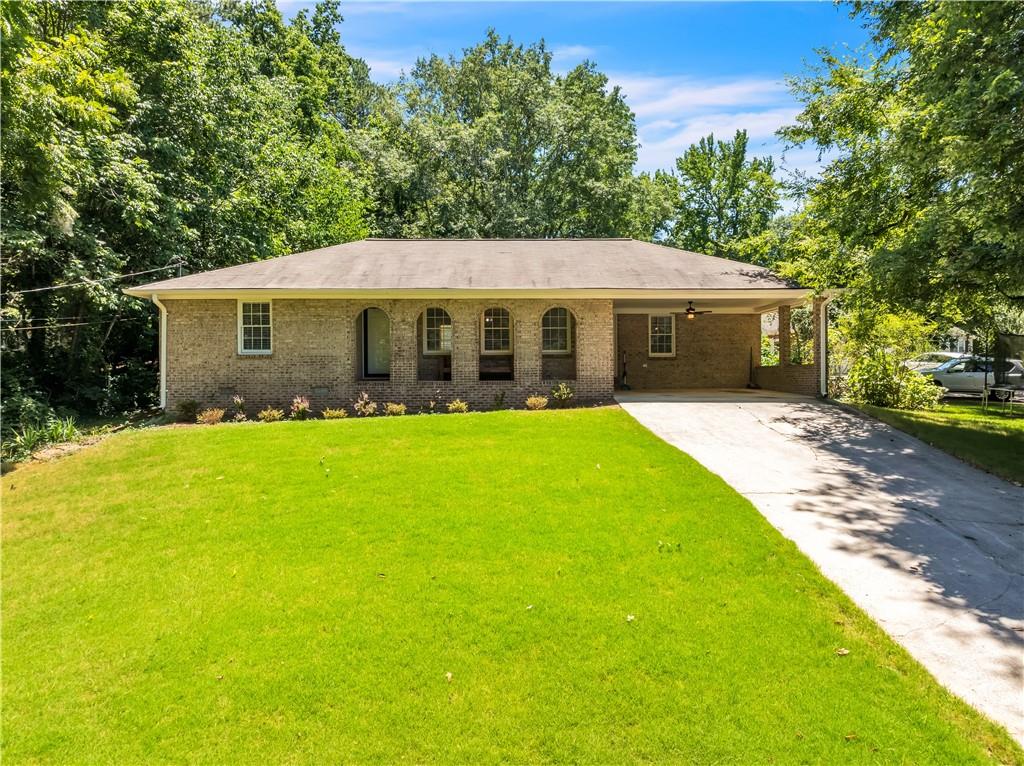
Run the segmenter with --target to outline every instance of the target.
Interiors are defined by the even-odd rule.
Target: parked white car
[[[923,373],[930,376],[935,383],[955,393],[969,393],[981,395],[986,386],[991,387],[996,382],[993,370],[994,363],[991,358],[970,357],[963,359],[951,360],[937,368]],[[1008,359],[1004,362],[1008,387],[1021,387],[1024,383],[1024,362],[1018,359]]]
[[[960,359],[969,357],[969,354],[956,352],[942,351],[934,351],[920,354],[910,359],[904,361],[903,364],[906,368],[917,371],[933,370],[946,363]]]

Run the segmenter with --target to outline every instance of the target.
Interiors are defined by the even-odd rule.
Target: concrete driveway
[[[949,689],[1003,725],[1024,745],[1024,490],[971,467],[891,427],[818,400],[774,392],[738,390],[677,393],[624,393],[617,398],[624,409],[654,433],[692,456],[745,495],[782,534],[789,538],[859,605]]]

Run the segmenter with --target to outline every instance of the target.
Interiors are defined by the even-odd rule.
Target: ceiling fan
[[[688,307],[685,312],[684,311],[687,320],[693,320],[698,315],[714,313],[710,310],[706,310],[700,311],[695,310],[693,305],[693,301],[688,301]]]

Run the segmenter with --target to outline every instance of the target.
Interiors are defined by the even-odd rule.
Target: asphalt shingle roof
[[[794,287],[769,270],[758,266],[629,239],[367,239],[319,249],[151,283],[125,291],[138,296],[170,291],[269,290],[532,290],[621,289],[625,290],[730,289],[781,289]]]

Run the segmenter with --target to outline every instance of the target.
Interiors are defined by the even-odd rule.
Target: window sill
[[[241,351],[236,354],[237,357],[248,358],[260,358],[271,357],[274,353],[271,351]]]

